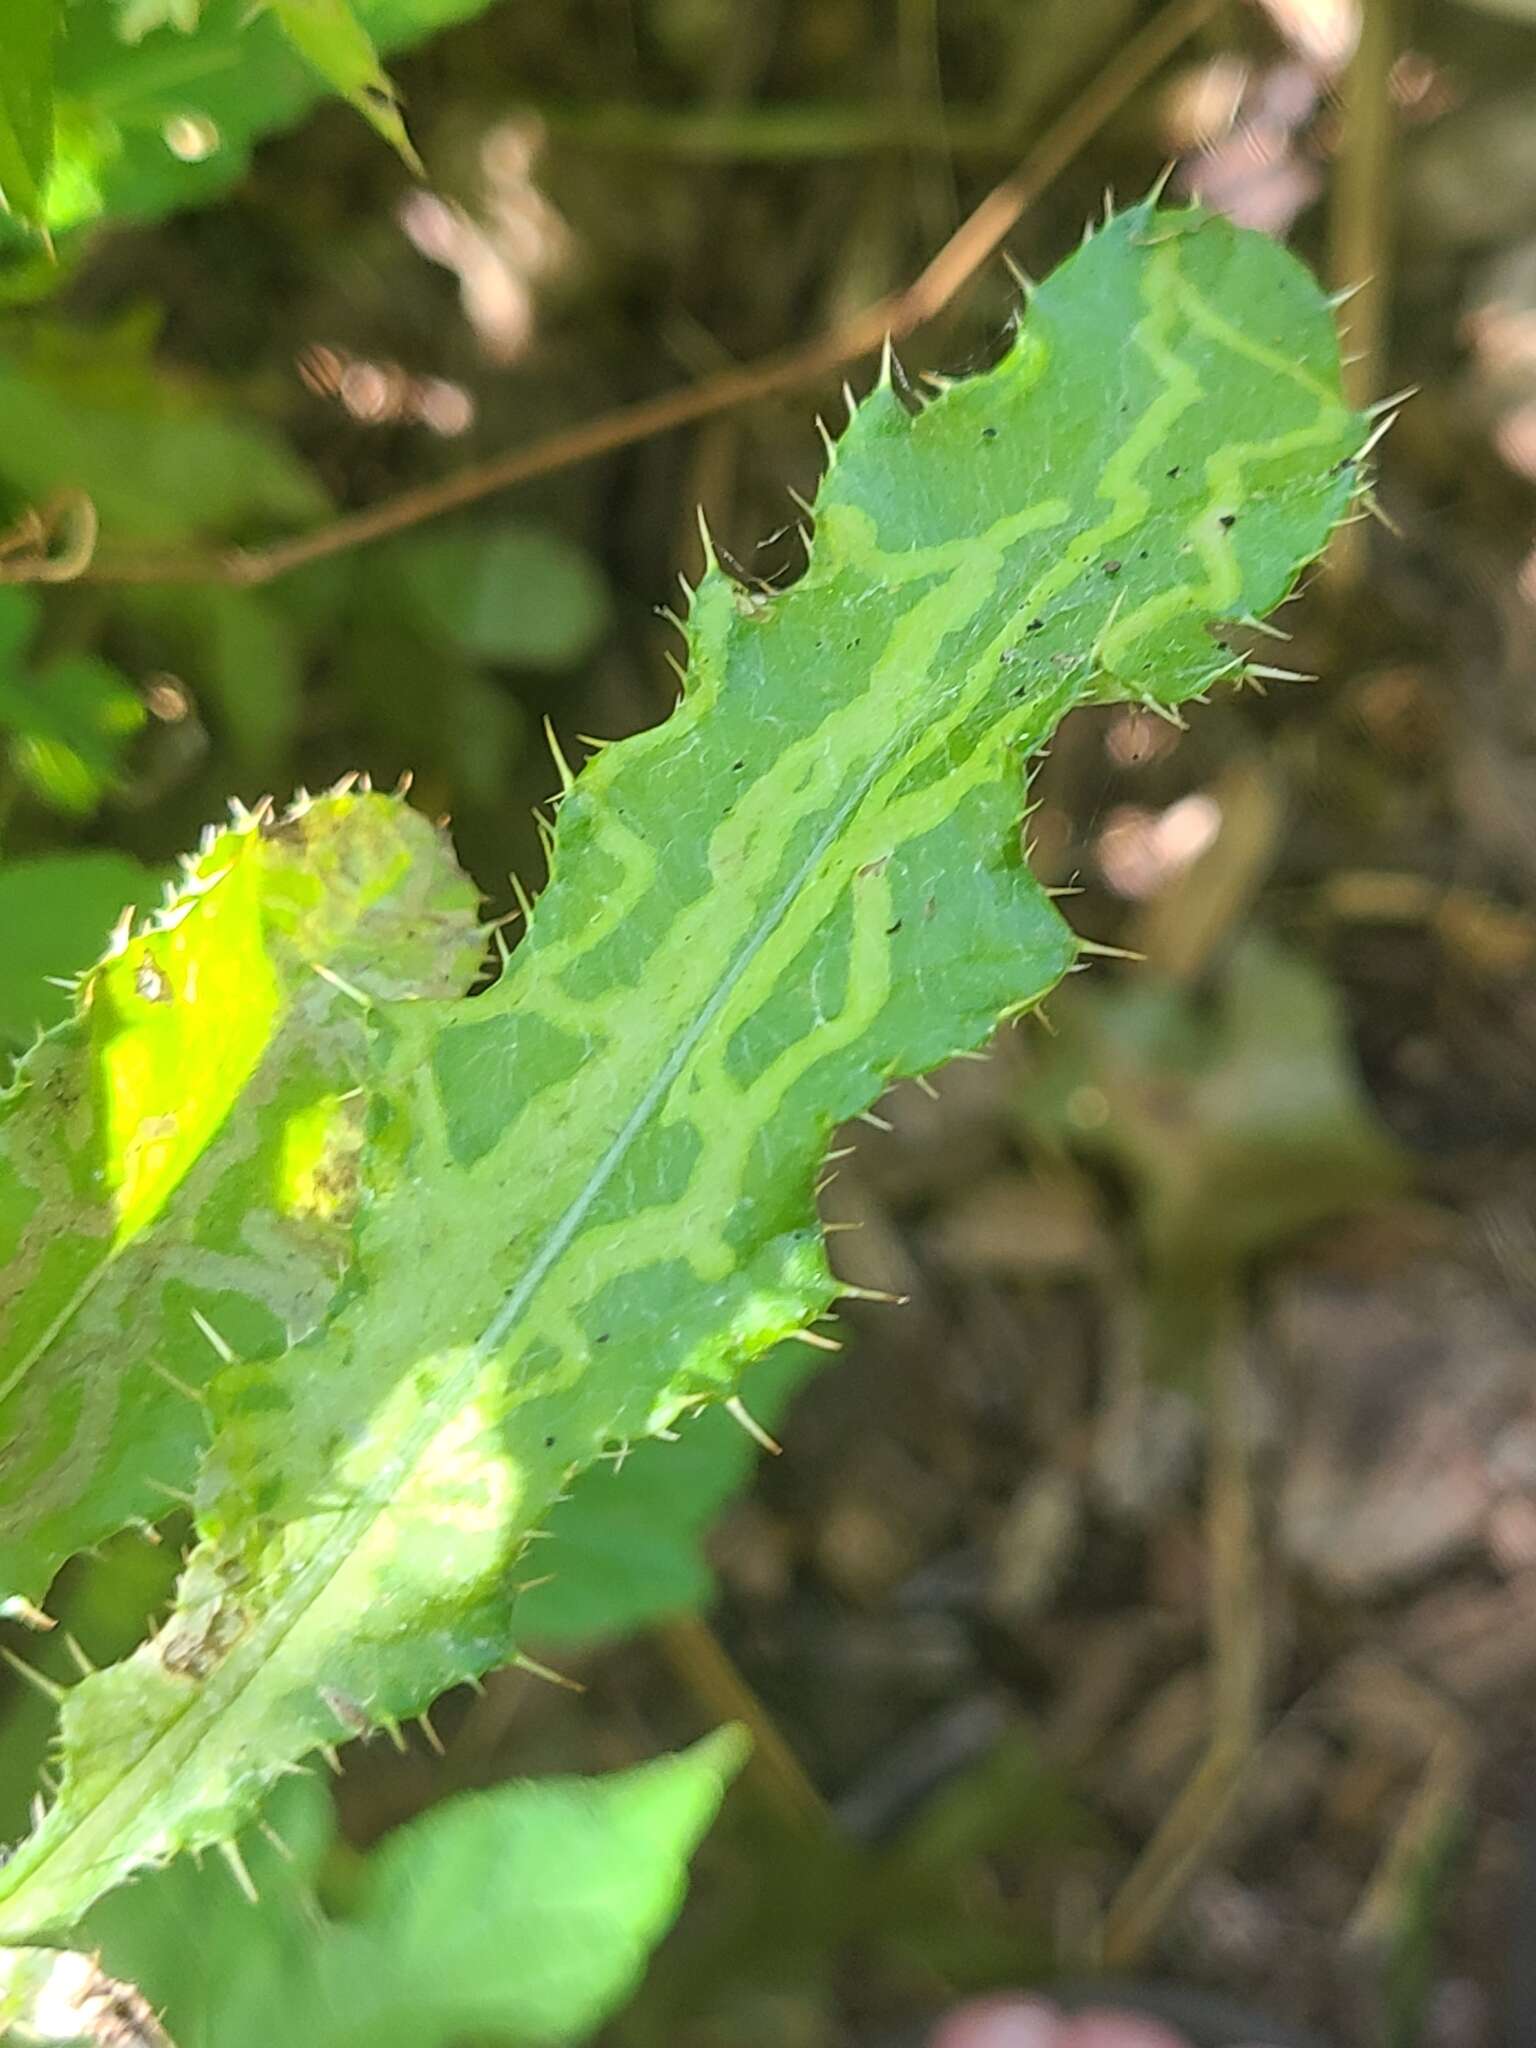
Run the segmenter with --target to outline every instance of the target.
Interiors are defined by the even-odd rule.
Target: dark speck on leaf
[[[1112,577],[1118,575],[1123,565],[1119,559],[1113,558],[1104,562],[1103,567],[1104,575]]]
[[[1176,480],[1181,474],[1181,465],[1175,465],[1166,470],[1166,475],[1169,480]]]
[[[545,1435],[544,1440],[544,1448],[553,1448],[557,1439],[552,1435]]]
[[[984,426],[981,431],[981,439],[988,441],[996,440],[998,433],[998,429],[994,426]]]
[[[1220,516],[1218,522],[1223,529],[1231,529],[1235,524],[1237,515],[1228,513]]]
[[[1036,616],[1029,621],[1026,628],[1027,632],[1034,633],[1043,630],[1045,625],[1043,617]]]
[[[902,928],[902,920],[898,919],[886,928],[886,936],[893,936],[900,932]]]

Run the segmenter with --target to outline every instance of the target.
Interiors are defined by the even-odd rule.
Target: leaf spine
[[[1405,538],[1404,531],[1384,508],[1373,489],[1366,487],[1360,492],[1360,501],[1368,515],[1399,541]]]
[[[576,778],[562,750],[551,719],[546,713],[543,722],[544,735],[560,781],[562,793],[568,793],[574,786]]]
[[[352,983],[323,963],[316,962],[312,964],[314,973],[352,1001],[366,1013],[374,1008],[373,999]]]
[[[82,1677],[91,1677],[96,1675],[97,1667],[74,1635],[66,1631],[61,1638],[75,1663]]]
[[[1261,619],[1250,612],[1240,616],[1236,622],[1249,630],[1280,642],[1290,643],[1294,636],[1277,627],[1270,621]]]
[[[1420,393],[1421,386],[1411,385],[1362,407],[1364,417],[1374,420],[1394,411]]]
[[[59,1705],[68,1697],[68,1688],[31,1666],[7,1647],[0,1644],[0,1655],[15,1673],[41,1695],[55,1705]]]
[[[1399,411],[1391,411],[1375,419],[1376,423],[1352,459],[1356,463],[1364,463],[1395,424],[1399,415]]]
[[[201,1391],[192,1387],[176,1375],[157,1358],[150,1356],[144,1361],[154,1373],[179,1396],[205,1409],[208,1405],[206,1395]]]
[[[1032,301],[1038,289],[1038,281],[1005,249],[1002,253],[1002,260],[1026,307]]]
[[[1079,937],[1077,942],[1079,951],[1089,956],[1145,964],[1146,955],[1136,950]]]
[[[704,563],[704,571],[706,575],[719,569],[719,559],[709,526],[705,509],[701,503],[696,508],[696,518]]]
[[[17,1621],[37,1632],[48,1632],[57,1626],[57,1621],[25,1597],[14,1593],[0,1607],[0,1616]]]
[[[1318,675],[1265,664],[1251,663],[1246,666],[1245,673],[1250,677],[1286,683],[1316,683],[1319,679]]]
[[[238,1887],[252,1906],[259,1905],[259,1894],[237,1843],[231,1839],[224,1839],[217,1844],[219,1852]]]
[[[739,1396],[733,1394],[722,1403],[725,1410],[760,1448],[771,1455],[777,1456],[782,1455],[783,1447],[749,1412]]]
[[[237,1362],[237,1354],[206,1317],[197,1308],[192,1308],[189,1312],[193,1322],[224,1365],[231,1365]]]
[[[518,1651],[509,1661],[514,1667],[542,1681],[550,1683],[560,1688],[578,1693],[584,1693],[587,1689],[584,1683],[559,1672]]]
[[[518,875],[512,874],[509,878],[509,884],[516,899],[518,912],[524,921],[525,929],[531,926],[533,914],[533,904]]]

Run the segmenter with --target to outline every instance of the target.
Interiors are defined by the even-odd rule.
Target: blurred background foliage
[[[1216,701],[1181,730],[1128,710],[1076,716],[1037,776],[1033,856],[1085,935],[1122,949],[978,1063],[895,1097],[826,1192],[844,1271],[908,1307],[855,1306],[844,1358],[773,1361],[754,1406],[787,1450],[743,1492],[756,1454],[722,1415],[578,1489],[555,1529],[559,1587],[527,1595],[530,1634],[585,1697],[506,1672],[435,1716],[444,1749],[353,1745],[334,1791],[291,1788],[295,1877],[255,1842],[265,1903],[250,1909],[222,1870],[175,1870],[108,1904],[102,1938],[157,1983],[191,1919],[227,1965],[179,1975],[177,2039],[235,2042],[278,1994],[294,2048],[353,2038],[347,1971],[398,1964],[399,2008],[368,2039],[519,2038],[527,2006],[454,2005],[421,1967],[389,1847],[440,1818],[435,1880],[460,1917],[496,1887],[450,1795],[528,1772],[631,1765],[736,1717],[758,1745],[699,1863],[693,1902],[613,2034],[624,2043],[900,2047],[962,1990],[1127,1968],[1261,2002],[1343,2048],[1484,2048],[1536,2039],[1536,2014],[1503,1964],[1527,1859],[1536,1644],[1536,9],[1509,0],[1213,0],[1076,145],[1007,241],[1026,272],[1058,260],[1111,186],[1136,194],[1157,175],[1293,245],[1337,285],[1369,282],[1345,313],[1359,397],[1418,387],[1382,450],[1381,523],[1354,528],[1284,624],[1276,661],[1322,679]],[[790,493],[814,488],[827,375],[482,492],[481,464],[829,330],[911,279],[997,178],[1122,61],[1153,0],[380,0],[359,8],[379,51],[294,30],[304,0],[68,0],[52,58],[54,121],[13,92],[35,0],[9,0],[0,46],[0,738],[0,1062],[63,1012],[59,987],[225,805],[363,770],[452,821],[461,854],[497,914],[542,873],[534,807],[554,785],[542,721],[567,749],[655,721],[674,695],[667,607],[699,565],[696,505],[744,576],[784,580],[801,560]],[[181,1538],[175,1521],[70,1568],[51,1603],[97,1660],[122,1653],[165,1594]],[[985,362],[1016,296],[994,260],[902,347],[909,375]],[[462,477],[462,503],[266,577],[261,549]],[[0,1832],[18,1833],[46,1753],[51,1707],[0,1687]],[[674,1871],[703,1819],[682,1797],[672,1816]],[[494,1984],[497,1928],[455,1967]],[[37,1661],[68,1671],[61,1630]]]

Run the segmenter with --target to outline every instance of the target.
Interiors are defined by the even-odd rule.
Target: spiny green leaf
[[[353,1908],[340,1922],[317,1914],[312,1890],[335,1825],[328,1789],[311,1777],[282,1786],[266,1816],[287,1856],[254,1833],[241,1848],[259,1899],[254,1909],[217,1864],[177,1864],[100,1907],[86,1929],[110,1973],[142,1988],[180,2048],[434,2048],[490,2035],[531,2044],[586,2038],[632,1990],[646,1955],[676,1914],[688,1861],[742,1760],[745,1743],[726,1730],[682,1754],[595,1779],[555,1778],[458,1794],[396,1829],[366,1858]]]
[[[3,44],[0,48],[0,202],[29,227],[42,226],[44,218],[44,189],[53,151],[53,72],[58,0],[6,0]]]
[[[1329,309],[1302,269],[1272,243],[1200,214],[1140,207],[1112,222],[1041,289],[1002,363],[912,414],[888,373],[851,418],[815,505],[816,549],[802,582],[782,595],[741,591],[712,565],[692,605],[684,699],[663,727],[596,754],[560,803],[549,887],[498,985],[472,1002],[380,1002],[373,1008],[367,1187],[346,1287],[323,1326],[281,1358],[251,1356],[209,1387],[214,1433],[199,1489],[199,1536],[170,1622],[139,1654],[78,1686],[63,1709],[64,1784],[42,1827],[0,1871],[0,1938],[62,1927],[134,1867],[231,1832],[285,1761],[357,1727],[421,1710],[440,1689],[512,1654],[520,1564],[553,1500],[596,1457],[734,1389],[751,1360],[823,1318],[839,1296],[814,1211],[813,1185],[831,1131],[902,1075],[923,1071],[1039,1001],[1075,960],[1076,941],[1022,860],[1022,766],[1078,703],[1180,704],[1242,668],[1211,628],[1282,600],[1351,501],[1366,425],[1343,404]]]
[[[362,1134],[363,995],[437,994],[467,986],[482,952],[472,894],[429,824],[396,800],[337,795],[276,823],[250,818],[210,838],[163,915],[113,949],[83,981],[75,1014],[24,1058],[0,1111],[0,1603],[35,1603],[61,1561],[132,1521],[152,1522],[191,1487],[207,1427],[200,1396],[228,1344],[247,1354],[279,1351],[322,1319],[344,1268]]]

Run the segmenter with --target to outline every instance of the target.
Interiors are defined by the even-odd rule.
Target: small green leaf
[[[1360,1087],[1337,994],[1310,960],[1256,934],[1238,946],[1210,1000],[1144,974],[1071,991],[1058,1007],[1059,1034],[1036,1053],[1036,1073],[1020,1100],[1027,1126],[1114,1162],[1130,1179],[1142,1239],[1151,1264],[1173,1271],[1199,1264],[1233,1269],[1285,1238],[1402,1185],[1405,1161]]]
[[[729,1497],[747,1482],[759,1449],[736,1420],[717,1406],[681,1424],[675,1445],[641,1439],[628,1452],[580,1475],[568,1500],[554,1508],[539,1558],[540,1578],[519,1603],[519,1626],[526,1640],[543,1644],[596,1641],[632,1632],[665,1617],[707,1606],[714,1582],[701,1550],[706,1529]],[[798,1388],[826,1358],[806,1346],[783,1346],[752,1368],[743,1392],[755,1420],[771,1432]]]
[[[380,553],[379,576],[398,580],[421,614],[452,646],[485,660],[525,667],[560,668],[576,665],[589,654],[607,619],[607,593],[591,557],[550,528],[509,521],[490,526],[426,534]]]
[[[267,788],[283,770],[300,718],[303,689],[303,634],[284,606],[280,591],[170,585],[123,590],[118,602],[144,632],[156,667],[169,667],[182,680],[214,734],[234,781]]]
[[[90,812],[116,776],[126,741],[144,725],[146,715],[140,698],[114,668],[92,655],[64,654],[39,670],[30,665],[26,651],[40,615],[36,597],[24,588],[0,586],[0,735],[5,735],[5,750],[16,777],[53,808],[81,816]]]
[[[0,679],[0,726],[11,728],[10,759],[19,777],[46,803],[67,814],[87,816],[115,780],[125,742],[144,725],[147,715],[139,697],[116,670],[95,656],[64,655],[17,686]]]
[[[290,1855],[285,1859],[255,1833],[242,1848],[259,1898],[253,1909],[220,1868],[182,1861],[107,1902],[90,1919],[87,1930],[111,1973],[142,1988],[181,2048],[442,2048],[481,2036],[548,2045],[586,2037],[624,2001],[680,1904],[687,1863],[745,1755],[744,1738],[727,1729],[680,1754],[611,1776],[521,1782],[454,1796],[392,1832],[366,1859],[352,1913],[340,1922],[318,1916],[311,1891],[335,1828],[328,1788],[315,1778],[286,1784],[269,1807],[269,1824]]]
[[[3,44],[0,48],[0,202],[28,226],[41,227],[44,222],[44,186],[52,159],[54,42],[57,19],[57,0],[5,0]]]
[[[1407,1183],[1407,1161],[1378,1118],[1358,1079],[1337,994],[1310,960],[1256,934],[1240,944],[1208,999],[1147,974],[1072,991],[1057,1008],[1057,1035],[1037,1052],[1035,1072],[1019,1100],[1023,1123],[1032,1134],[1111,1162],[1130,1184],[1148,1291],[1147,1351],[1151,1370],[1166,1380],[1198,1385],[1221,1299],[1249,1261],[1300,1232],[1398,1191]]]
[[[273,12],[292,44],[328,83],[363,114],[417,176],[425,173],[406,131],[397,92],[380,63],[373,41],[348,0],[270,0]]]
[[[71,998],[47,979],[80,974],[99,958],[109,932],[126,906],[148,904],[159,898],[160,882],[151,872],[126,856],[103,849],[50,855],[0,866],[0,1051],[21,1052],[38,1028],[56,1025],[66,1015]]]
[[[87,333],[59,325],[41,326],[0,353],[0,510],[44,502],[69,489],[91,498],[106,533],[153,543],[199,536],[236,539],[270,526],[308,523],[324,516],[328,500],[314,477],[275,433],[225,408],[154,363],[152,332],[141,322],[126,322],[114,329]]]

